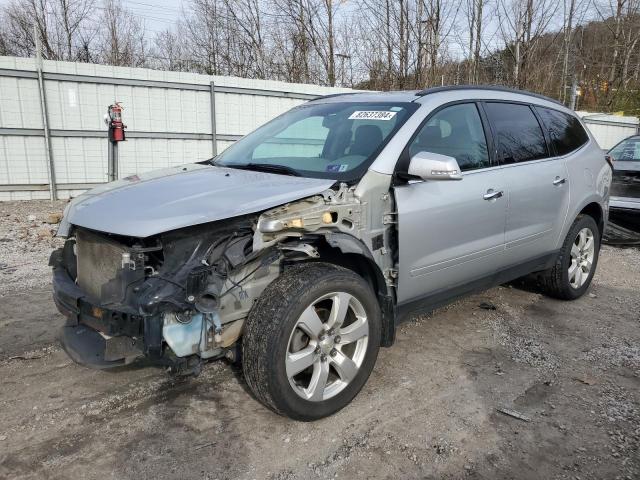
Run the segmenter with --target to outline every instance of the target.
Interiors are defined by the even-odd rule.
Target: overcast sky
[[[122,0],[124,5],[136,15],[144,19],[146,30],[152,33],[164,30],[171,27],[179,16],[181,10],[182,0]],[[12,0],[0,0],[0,6],[8,5]],[[101,0],[96,0],[96,6],[100,6]]]
[[[182,6],[182,0],[123,0],[123,3],[136,15],[144,19],[146,28],[150,32],[156,32],[164,30],[171,27],[176,21],[179,18]]]

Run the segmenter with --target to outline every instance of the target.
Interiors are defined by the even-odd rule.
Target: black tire
[[[298,420],[311,421],[331,415],[346,406],[357,394],[365,384],[374,366],[379,349],[381,332],[381,311],[376,297],[370,285],[361,277],[352,271],[332,264],[311,262],[291,267],[267,287],[250,311],[245,327],[243,338],[243,372],[248,385],[258,400],[276,413]],[[287,376],[285,362],[291,336],[303,311],[320,297],[333,292],[345,292],[356,298],[364,309],[369,323],[368,338],[363,359],[356,375],[338,394],[325,400],[311,401],[303,398],[295,392]]]
[[[579,215],[573,223],[563,243],[554,266],[541,274],[540,279],[543,287],[546,294],[552,297],[565,300],[573,300],[579,298],[587,291],[589,287],[596,269],[599,255],[601,237],[599,229],[595,221],[591,216],[585,215]],[[571,249],[580,231],[586,227],[592,232],[594,241],[594,258],[587,279],[581,287],[576,288],[571,285],[568,271],[571,264]]]

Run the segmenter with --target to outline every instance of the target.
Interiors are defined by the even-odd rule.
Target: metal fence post
[[[119,179],[119,142],[112,142],[113,148],[112,157],[113,167],[112,165],[113,171],[112,169],[113,177],[113,181],[115,181]]]
[[[108,143],[108,169],[107,173],[108,181],[109,182],[115,181],[119,179],[119,159],[118,142],[111,141],[109,138]]]
[[[216,122],[216,117],[215,94],[215,85],[212,80],[210,83],[210,99],[211,119],[212,141],[212,155],[213,157],[217,156],[217,145]]]
[[[57,198],[54,163],[51,146],[49,125],[47,105],[44,86],[43,65],[41,50],[41,41],[35,24],[34,27],[34,35],[36,51],[36,65],[40,96],[41,110],[45,142],[45,154],[47,162],[47,168],[49,184],[50,198],[53,202]]]

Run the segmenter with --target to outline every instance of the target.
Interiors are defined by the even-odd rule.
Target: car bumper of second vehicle
[[[640,198],[628,197],[616,197],[612,196],[610,199],[610,213],[609,218],[611,222],[628,229],[640,233]]]

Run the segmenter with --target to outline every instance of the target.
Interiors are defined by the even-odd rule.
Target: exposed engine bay
[[[54,296],[58,307],[69,319],[63,331],[63,343],[71,357],[78,362],[104,368],[126,364],[143,355],[179,373],[197,373],[203,360],[224,357],[235,359],[239,353],[236,347],[242,333],[244,320],[264,289],[292,263],[333,258],[361,270],[384,296],[393,283],[393,217],[387,183],[361,182],[358,191],[343,184],[334,189],[262,212],[179,229],[143,238],[136,238],[73,227],[63,248],[53,253],[51,263],[54,268]],[[369,212],[366,199],[371,195],[378,196],[377,203],[387,206],[387,212]]]

